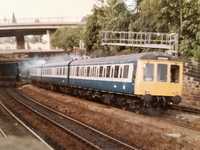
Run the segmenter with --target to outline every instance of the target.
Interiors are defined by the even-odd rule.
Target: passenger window
[[[101,66],[100,69],[99,77],[102,77],[103,75],[103,66]]]
[[[106,77],[106,68],[104,66],[103,73],[103,77]]]
[[[77,67],[76,70],[76,76],[79,76],[79,67]]]
[[[123,70],[122,65],[120,68],[120,71],[119,75],[120,73],[119,78],[122,78]]]
[[[65,67],[65,75],[68,75],[68,69],[69,68]]]
[[[74,72],[74,68],[73,66],[70,70],[70,76],[73,76]]]
[[[80,67],[79,72],[79,76],[82,76],[82,67]]]
[[[62,75],[62,68],[60,68],[60,75]]]
[[[106,77],[109,78],[110,77],[111,67],[112,66],[107,66],[106,69]]]
[[[166,82],[167,82],[167,69],[168,71],[167,66],[166,64],[158,64],[157,73],[157,81]]]
[[[82,70],[82,75],[84,78],[85,67],[83,67]]]
[[[59,75],[59,68],[57,68],[57,75]]]
[[[84,76],[84,67],[81,67],[81,76]]]
[[[154,64],[145,64],[144,73],[144,81],[153,81],[154,79],[154,75],[153,77],[154,71]]]
[[[92,77],[92,67],[90,67],[89,77]]]
[[[76,70],[74,66],[72,69],[71,75],[74,76],[76,75]]]
[[[113,78],[113,74],[114,70],[113,72],[114,68],[111,68],[111,78]]]
[[[180,67],[177,65],[171,65],[171,71],[170,69],[171,75],[171,82],[174,83],[179,83],[179,79],[180,73],[179,74],[180,70]]]
[[[85,78],[86,74],[86,67],[84,67],[83,71],[83,75]]]
[[[95,67],[92,67],[92,77],[96,76],[95,75]]]
[[[89,77],[90,69],[90,67],[87,67],[87,77]]]
[[[95,66],[94,68],[94,77],[97,77],[97,73],[95,72],[97,72],[97,68]]]
[[[129,67],[130,66],[126,65],[125,64],[123,74],[123,78],[128,78],[129,71]]]
[[[95,77],[99,77],[99,67],[97,67],[97,75],[96,73],[97,76]]]
[[[114,74],[114,78],[118,78],[119,70],[119,66],[115,66]]]

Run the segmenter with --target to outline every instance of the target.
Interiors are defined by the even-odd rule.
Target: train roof
[[[72,61],[73,59],[66,61],[57,62],[51,63],[47,63],[41,66],[34,66],[37,67],[53,67],[66,66],[70,63],[75,66],[78,65],[93,65],[110,64],[119,64],[134,63],[138,63],[136,62],[140,59],[145,59],[156,60],[160,58],[163,59],[171,60],[175,60],[178,61],[178,58],[173,56],[166,53],[158,52],[149,52],[145,53],[132,54],[126,55],[114,56],[104,57],[94,58],[84,59],[80,59]]]
[[[131,63],[135,63],[140,59],[146,59],[157,60],[159,57],[166,58],[169,60],[177,60],[177,58],[176,58],[171,55],[165,53],[159,52],[146,52],[148,53],[143,53],[133,54],[125,55],[115,56],[103,57],[97,58],[85,59],[73,61],[71,65],[91,65],[108,64],[116,64]]]
[[[68,61],[64,61],[51,63],[44,64],[43,66],[46,67],[61,66],[67,66],[71,61],[72,60]]]

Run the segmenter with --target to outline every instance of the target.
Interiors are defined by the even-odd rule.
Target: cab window
[[[180,67],[177,65],[171,65],[171,70],[170,68],[171,76],[171,83],[179,83],[179,79],[180,73],[179,74],[180,70]]]
[[[166,64],[158,64],[157,69],[157,81],[166,82],[167,82],[167,69],[168,71],[167,67],[168,68]]]
[[[144,71],[144,81],[153,81],[154,79],[154,75],[153,77],[154,71],[154,64],[145,64]]]

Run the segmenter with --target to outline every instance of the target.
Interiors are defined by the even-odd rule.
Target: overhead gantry
[[[134,47],[149,48],[160,49],[173,50],[177,50],[178,48],[178,34],[174,33],[164,33],[146,32],[129,32],[111,31],[103,31],[100,33],[101,37],[101,43],[102,45],[113,46],[123,46]]]

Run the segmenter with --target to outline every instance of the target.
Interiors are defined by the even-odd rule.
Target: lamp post
[[[179,0],[179,13],[180,17],[179,15],[180,22],[179,35],[180,38],[182,36],[183,26],[182,27],[183,21],[183,16],[182,7],[183,3],[182,0]]]

